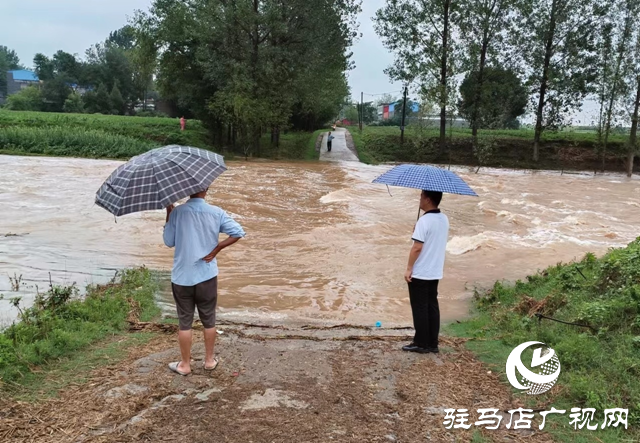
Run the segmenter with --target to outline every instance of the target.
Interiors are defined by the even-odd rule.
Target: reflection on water
[[[341,321],[368,324],[410,323],[410,312],[403,275],[417,213],[418,191],[393,188],[391,197],[385,187],[369,183],[388,166],[258,162],[229,162],[229,170],[215,182],[209,201],[224,208],[244,226],[248,237],[219,255],[221,315],[228,317]],[[474,287],[491,285],[496,279],[517,279],[548,265],[581,257],[587,250],[602,254],[610,247],[625,245],[639,234],[635,226],[640,218],[640,181],[616,176],[563,175],[548,173],[531,174],[494,170],[473,174],[466,169],[457,169],[481,197],[445,196],[441,207],[450,217],[451,228],[445,276],[440,288],[443,320],[461,318],[468,314],[468,300]],[[55,283],[100,283],[109,280],[118,268],[141,265],[168,272],[173,252],[162,245],[163,211],[126,216],[117,220],[93,204],[94,192],[120,162],[0,156],[0,203],[3,209],[0,221],[0,293],[13,297],[8,277],[21,273],[27,281],[20,294],[27,300],[34,294],[34,286],[47,287],[50,274]],[[0,324],[14,318],[7,301],[0,301]],[[167,304],[172,300],[169,294],[163,294]]]

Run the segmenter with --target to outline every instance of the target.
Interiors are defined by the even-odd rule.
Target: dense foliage
[[[492,75],[504,68],[517,74],[527,88],[528,110],[535,116],[535,132],[533,136],[533,160],[538,161],[544,132],[559,130],[571,123],[571,117],[589,97],[601,103],[597,124],[601,134],[597,148],[602,157],[603,169],[609,137],[616,124],[632,125],[627,131],[626,171],[631,176],[635,156],[638,151],[637,133],[640,95],[640,0],[532,0],[528,1],[506,0],[388,0],[375,16],[377,31],[386,47],[394,53],[394,62],[386,71],[392,79],[412,86],[422,94],[424,100],[440,109],[439,145],[442,154],[446,135],[446,120],[450,114],[456,114],[456,103],[463,105],[457,111],[470,121],[475,146],[477,130],[495,117],[491,108],[498,99],[487,91]],[[463,72],[467,77],[461,91],[462,101],[457,100],[456,78]],[[513,83],[511,77],[505,76],[500,81],[500,86],[509,89]]]
[[[348,91],[345,72],[350,66],[348,49],[355,37],[355,16],[359,10],[359,2],[355,0],[326,0],[315,2],[299,0],[284,3],[270,0],[216,1],[193,0],[189,1],[156,0],[147,14],[140,14],[136,20],[137,33],[149,36],[156,46],[152,51],[159,51],[158,85],[163,96],[177,103],[179,108],[192,112],[211,129],[217,139],[241,145],[245,155],[249,150],[259,154],[262,135],[266,129],[273,131],[277,142],[281,129],[289,127],[310,130],[336,117]]]
[[[546,343],[558,353],[562,366],[560,382],[564,388],[557,393],[573,406],[595,407],[601,413],[604,408],[619,407],[629,408],[630,416],[629,428],[636,428],[640,422],[640,384],[636,383],[640,375],[640,237],[625,248],[613,250],[600,259],[589,253],[581,262],[553,266],[514,285],[496,283],[492,290],[477,295],[481,316],[471,321],[464,329],[475,337],[484,340],[497,340],[509,349],[522,342],[534,340]],[[536,314],[584,326],[569,325],[545,319],[537,320]],[[542,396],[541,401],[547,401],[552,393]],[[553,399],[556,405],[559,399]]]
[[[150,271],[143,268],[124,272],[117,283],[101,286],[89,287],[84,298],[79,297],[77,288],[73,286],[65,287],[52,286],[46,293],[38,295],[32,308],[20,309],[20,322],[14,324],[0,333],[0,384],[25,380],[37,367],[71,354],[102,338],[124,331],[127,326],[127,317],[130,311],[135,310],[140,313],[140,320],[147,321],[159,313],[154,301],[154,294],[157,284]],[[20,303],[17,299],[12,302],[20,308]]]
[[[482,85],[478,85],[478,72],[470,72],[461,83],[460,90],[461,99],[459,105],[459,112],[471,125],[481,129],[518,129],[519,123],[517,119],[525,113],[528,100],[528,95],[526,89],[514,71],[500,68],[488,67],[484,69]]]

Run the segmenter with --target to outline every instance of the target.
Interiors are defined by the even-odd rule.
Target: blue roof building
[[[11,74],[14,81],[37,82],[39,82],[39,79],[35,72],[26,70],[12,70],[7,73]]]
[[[0,73],[0,75],[6,75],[7,85],[7,96],[14,94],[29,86],[39,84],[39,78],[33,71],[23,70],[12,70],[5,73]],[[0,92],[0,104],[4,103],[6,97],[3,97],[1,90]]]

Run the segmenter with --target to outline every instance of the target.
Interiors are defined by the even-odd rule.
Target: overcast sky
[[[110,32],[123,26],[136,9],[147,10],[152,0],[2,0],[0,7],[0,44],[16,50],[23,64],[31,66],[34,55],[39,52],[49,56],[61,49],[67,52],[84,56],[85,50],[95,43],[104,41]],[[353,48],[356,70],[349,72],[349,81],[354,99],[359,100],[361,91],[365,93],[365,101],[372,101],[377,98],[374,94],[393,92],[399,97],[401,85],[390,82],[383,70],[392,63],[393,57],[382,45],[374,30],[372,19],[377,9],[384,5],[385,0],[365,0],[360,18],[360,31],[363,35]],[[577,117],[585,123],[590,119],[584,111]]]

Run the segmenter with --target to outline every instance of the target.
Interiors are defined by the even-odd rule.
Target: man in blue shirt
[[[214,357],[214,348],[216,336],[215,321],[215,313],[217,302],[217,282],[218,270],[216,257],[220,251],[235,243],[246,235],[241,226],[230,217],[221,208],[207,204],[205,198],[207,190],[191,196],[186,203],[175,208],[173,205],[167,207],[167,216],[163,234],[164,242],[168,247],[175,247],[174,261],[172,271],[172,289],[179,320],[179,341],[182,361],[170,363],[168,368],[181,375],[191,374],[191,358],[192,326],[195,309],[197,306],[200,319],[204,327],[205,353],[204,369],[213,371],[219,362]],[[225,240],[219,243],[220,232],[230,236]]]

